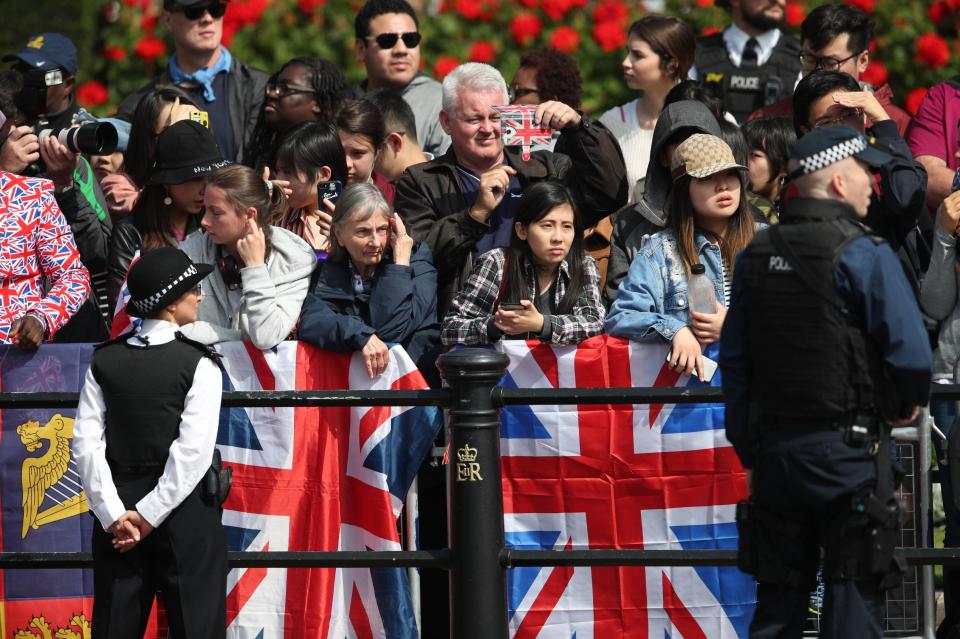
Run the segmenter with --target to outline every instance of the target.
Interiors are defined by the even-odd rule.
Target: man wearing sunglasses
[[[173,38],[175,53],[168,61],[164,71],[146,86],[124,99],[118,109],[118,117],[130,119],[142,97],[158,85],[173,84],[185,90],[199,107],[209,114],[209,122],[224,158],[240,162],[244,161],[244,146],[252,136],[264,97],[268,75],[234,58],[226,47],[221,44],[223,29],[223,17],[228,8],[228,0],[164,0],[163,22]]]
[[[449,137],[443,130],[439,121],[442,94],[440,84],[427,76],[419,73],[421,35],[418,30],[418,19],[412,6],[405,0],[368,0],[360,9],[355,19],[355,49],[357,57],[366,69],[367,77],[359,86],[363,93],[386,89],[400,93],[414,111],[419,144],[424,151],[438,156],[445,152],[450,143]]]
[[[910,121],[910,115],[893,103],[893,93],[888,83],[876,88],[860,79],[870,64],[870,44],[874,35],[874,26],[869,16],[857,7],[845,4],[826,4],[816,8],[804,20],[801,27],[801,73],[804,77],[819,69],[846,73],[859,82],[862,89],[873,93],[878,102],[889,117],[896,125],[900,135],[904,136]],[[762,116],[793,117],[792,98],[787,98],[753,112],[747,119],[752,120]]]

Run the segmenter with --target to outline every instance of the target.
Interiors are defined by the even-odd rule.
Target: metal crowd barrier
[[[451,450],[473,449],[470,461],[453,460],[447,467],[450,521],[449,549],[435,550],[311,552],[307,551],[229,552],[229,565],[239,567],[330,568],[431,568],[451,571],[451,636],[461,639],[508,639],[506,569],[525,566],[720,566],[737,564],[734,550],[582,550],[548,551],[517,550],[505,548],[499,442],[499,410],[502,405],[677,404],[723,402],[722,390],[713,387],[681,388],[508,389],[497,386],[509,363],[506,355],[483,349],[463,349],[444,354],[437,363],[449,388],[430,390],[362,391],[224,391],[223,407],[252,406],[408,406],[439,405],[448,409],[448,440]],[[960,548],[931,549],[923,546],[929,537],[926,511],[929,507],[930,432],[927,414],[913,436],[920,445],[914,459],[919,462],[917,516],[920,527],[919,544],[902,549],[908,564],[922,567],[922,600],[925,611],[921,636],[934,636],[928,621],[933,601],[932,564],[960,564]],[[90,553],[0,553],[0,569],[81,568],[93,566]],[[0,408],[74,408],[78,401],[78,393],[0,393]],[[960,385],[933,385],[932,398],[960,400]]]

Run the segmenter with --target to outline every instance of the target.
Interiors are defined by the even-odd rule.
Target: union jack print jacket
[[[90,294],[91,287],[89,273],[82,263],[71,231],[55,200],[52,183],[48,180],[26,177],[0,171],[0,343],[9,343],[9,334],[12,323],[28,313],[42,320],[46,327],[48,340],[74,315]]]

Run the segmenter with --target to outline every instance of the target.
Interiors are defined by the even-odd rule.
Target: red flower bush
[[[877,61],[873,61],[860,76],[860,80],[868,83],[875,87],[880,87],[887,83],[888,73],[884,65]]]
[[[437,80],[441,80],[448,74],[460,65],[460,61],[452,56],[441,56],[435,63],[433,67],[433,74]]]
[[[155,27],[156,21],[156,16],[152,14],[146,13],[141,16],[140,23],[141,28],[148,34],[152,35]]]
[[[906,109],[912,116],[916,115],[923,100],[928,92],[928,88],[924,87],[919,87],[910,91],[907,95],[905,103]]]
[[[574,0],[543,0],[543,10],[550,19],[554,21],[561,21],[567,13],[574,7]]]
[[[115,62],[122,61],[127,57],[127,53],[122,47],[116,46],[108,46],[103,48],[101,55],[108,60]]]
[[[467,57],[469,60],[474,62],[489,63],[495,58],[496,54],[495,48],[490,42],[481,40],[473,43]]]
[[[567,26],[560,26],[555,29],[550,36],[549,41],[549,45],[554,49],[563,53],[572,54],[579,48],[580,42],[580,35],[577,30]]]
[[[495,17],[497,6],[496,0],[454,0],[453,10],[468,20],[474,21],[477,20],[487,22],[491,21]]]
[[[945,15],[949,10],[945,2],[942,1],[936,2],[930,5],[927,11],[927,16],[929,20],[935,24],[938,24],[942,22]]]
[[[854,6],[869,14],[874,12],[874,0],[846,0],[847,4]]]
[[[540,3],[540,0],[518,0],[520,5],[526,8],[530,9],[534,9],[538,7]]]
[[[78,101],[83,107],[90,108],[105,104],[109,98],[109,92],[106,86],[102,83],[93,79],[79,86],[76,91],[76,97]]]
[[[916,49],[916,56],[917,60],[922,62],[932,69],[946,65],[950,58],[950,54],[948,45],[946,41],[938,35],[934,33],[926,33],[917,38]]]
[[[523,47],[538,37],[542,30],[543,24],[541,19],[537,16],[531,13],[526,12],[518,15],[512,20],[509,26],[509,30],[517,45]]]
[[[166,46],[162,39],[151,36],[145,36],[136,43],[133,50],[136,55],[148,63],[152,63],[158,58],[164,55],[166,51]]]
[[[321,8],[326,4],[326,0],[299,0],[298,5],[299,9],[305,14],[309,16],[313,16],[317,10]]]
[[[593,13],[593,18],[594,22],[599,23],[614,22],[619,24],[625,26],[629,18],[629,10],[625,3],[620,0],[599,0],[595,6]]]
[[[713,26],[707,26],[702,29],[701,34],[703,36],[708,36],[716,33],[720,33],[722,31],[719,27]]]
[[[714,5],[714,0],[696,0],[696,5],[700,8],[706,8],[711,6]]]
[[[614,51],[626,45],[627,41],[626,28],[619,23],[608,21],[594,25],[592,32],[594,39],[603,51],[608,52]]]
[[[794,27],[800,26],[806,16],[805,11],[797,2],[788,2],[786,8],[786,14],[785,19],[787,24]]]

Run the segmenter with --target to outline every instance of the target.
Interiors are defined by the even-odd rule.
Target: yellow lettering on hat
[[[25,46],[29,48],[40,49],[44,46],[44,36],[39,35],[29,41]]]

